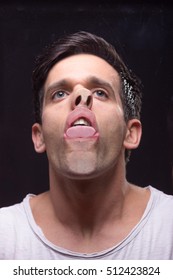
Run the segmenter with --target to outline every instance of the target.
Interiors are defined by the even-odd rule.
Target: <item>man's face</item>
[[[33,127],[33,133],[38,152],[42,152],[46,150],[51,170],[68,178],[81,179],[92,178],[116,166],[118,160],[123,159],[124,147],[124,140],[126,133],[126,127],[121,100],[119,95],[120,91],[120,79],[117,72],[104,60],[96,56],[88,54],[80,54],[71,56],[62,60],[55,65],[50,71],[44,86],[44,97],[42,113],[42,125],[35,124]]]

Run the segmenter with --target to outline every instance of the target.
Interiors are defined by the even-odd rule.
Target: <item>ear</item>
[[[137,119],[130,119],[127,124],[127,128],[126,135],[124,141],[124,145],[125,149],[131,150],[132,149],[136,149],[139,145],[141,139],[142,131],[142,127],[141,122]]]
[[[32,126],[32,138],[34,145],[35,150],[37,153],[41,153],[45,152],[46,148],[45,147],[44,139],[42,131],[42,128],[40,124],[36,123]]]

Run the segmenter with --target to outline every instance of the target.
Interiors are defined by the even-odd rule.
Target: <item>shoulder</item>
[[[0,208],[0,234],[3,230],[3,232],[7,229],[12,229],[16,223],[17,224],[20,220],[22,222],[24,218],[24,211],[23,202],[21,202],[21,203],[6,207]]]
[[[173,195],[171,195],[164,193],[164,192],[157,189],[153,187],[149,186],[149,188],[151,192],[152,198],[153,196],[153,201],[154,201],[156,206],[161,207],[167,209],[171,208],[172,210],[173,208]]]
[[[10,219],[10,223],[13,219],[16,219],[14,218],[19,216],[18,215],[21,211],[20,212],[21,206],[21,204],[16,204],[11,206],[0,208],[0,221],[3,222],[1,221],[8,222]]]
[[[32,195],[29,194],[24,198],[22,202],[6,207],[0,208],[0,236],[5,235],[6,233],[11,235],[17,231],[18,231],[19,227],[23,227],[23,229],[28,222],[27,213],[27,209],[29,202],[29,200]]]
[[[173,214],[172,216],[173,208],[173,196],[171,195],[166,194],[163,192],[155,188],[151,187],[150,188],[151,194],[151,198],[149,204],[150,212],[150,217],[153,222],[153,226],[159,225],[159,223],[161,227],[170,228],[172,233],[173,229]]]
[[[27,243],[27,235],[31,231],[26,212],[26,207],[29,197],[26,197],[22,202],[11,206],[1,208],[0,211],[0,259],[13,259],[17,251],[21,250],[22,243],[23,244]]]

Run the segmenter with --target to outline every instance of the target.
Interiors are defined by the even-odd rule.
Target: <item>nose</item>
[[[82,88],[80,89],[79,89],[74,93],[73,100],[73,108],[74,108],[78,106],[85,106],[90,109],[91,109],[93,101],[93,97],[91,92],[88,89]]]

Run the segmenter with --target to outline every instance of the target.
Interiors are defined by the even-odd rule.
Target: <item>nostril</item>
[[[89,107],[91,107],[92,103],[92,95],[87,94],[89,93],[82,92],[82,94],[80,94],[77,96],[76,97],[74,105],[77,106],[81,105]]]
[[[75,104],[76,106],[80,104],[79,103],[81,102],[81,96],[78,96],[76,99]]]
[[[91,103],[91,101],[92,97],[90,96],[89,95],[87,101],[87,105],[88,107]]]

